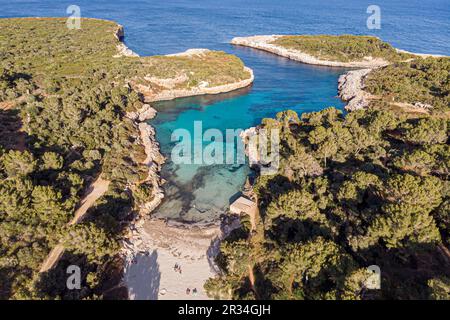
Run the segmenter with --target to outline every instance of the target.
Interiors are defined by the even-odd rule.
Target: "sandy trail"
[[[89,209],[108,189],[110,182],[99,177],[89,188],[85,196],[80,202],[79,207],[75,212],[74,216],[68,224],[70,226],[78,223],[82,221]],[[45,272],[53,268],[57,263],[61,257],[64,252],[64,246],[59,244],[53,248],[41,266],[39,273]]]

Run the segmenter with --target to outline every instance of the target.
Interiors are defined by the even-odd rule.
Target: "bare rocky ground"
[[[208,299],[203,287],[207,279],[216,275],[219,271],[213,260],[217,255],[220,242],[232,229],[239,225],[239,220],[228,220],[224,223],[219,222],[215,225],[192,225],[169,223],[162,220],[151,219],[150,214],[160,204],[164,197],[159,173],[165,160],[159,150],[159,144],[156,139],[154,128],[146,122],[156,116],[156,111],[148,104],[144,104],[140,110],[128,113],[127,117],[133,120],[140,130],[140,142],[144,147],[147,156],[144,163],[149,169],[147,179],[154,187],[152,200],[141,206],[140,211],[135,220],[131,222],[128,234],[124,240],[121,255],[124,267],[121,285],[127,288],[129,299],[138,300],[179,299]],[[138,91],[144,95],[146,101],[170,100],[180,97],[228,92],[249,86],[254,81],[253,70],[245,68],[251,76],[244,80],[229,84],[210,87],[208,83],[200,83],[197,87],[190,89],[174,89],[178,81],[184,81],[184,79],[152,79],[165,89],[156,95],[142,87],[137,87]],[[178,55],[186,56],[201,55],[209,50],[203,49],[192,49]],[[181,268],[181,273],[173,269],[177,263]],[[188,287],[192,292],[187,294]],[[194,288],[198,291],[193,293]]]

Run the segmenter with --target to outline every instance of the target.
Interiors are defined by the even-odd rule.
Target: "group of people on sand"
[[[174,271],[179,273],[182,274],[182,270],[180,265],[177,263],[176,263],[174,267]]]
[[[195,288],[192,290],[192,294],[195,296],[196,296],[198,291],[197,292],[197,288]],[[191,289],[189,288],[187,288],[186,291],[186,295],[189,295],[191,293]]]
[[[196,287],[191,290],[190,288],[187,288],[186,291],[186,295],[190,295],[192,291],[192,295],[195,296],[196,296],[198,292]],[[173,268],[175,272],[182,274],[182,269],[180,264],[176,263]]]

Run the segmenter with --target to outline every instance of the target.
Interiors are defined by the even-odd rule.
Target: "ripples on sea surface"
[[[381,7],[382,30],[370,30],[366,28],[367,8],[373,1],[353,0],[317,1],[271,0],[249,1],[234,0],[176,1],[106,1],[80,0],[76,1],[46,0],[24,0],[8,1],[0,0],[0,17],[47,16],[66,16],[65,9],[72,4],[80,6],[82,16],[111,19],[125,26],[126,45],[141,55],[165,54],[179,52],[192,48],[206,48],[225,51],[239,56],[255,73],[256,80],[253,87],[222,95],[187,98],[157,104],[158,117],[150,123],[155,126],[163,154],[169,155],[172,147],[170,136],[172,131],[179,128],[192,129],[194,120],[203,120],[203,129],[244,129],[259,123],[263,117],[273,117],[279,110],[292,109],[300,113],[319,110],[329,106],[343,107],[343,103],[337,98],[337,79],[346,69],[308,66],[266,53],[246,48],[232,46],[228,44],[232,37],[260,34],[368,34],[377,36],[399,48],[422,53],[450,54],[450,0],[383,0],[375,2]],[[241,188],[249,171],[247,166],[217,166],[175,165],[169,160],[162,173],[167,182],[165,186],[166,199],[154,215],[189,221],[205,221],[217,218],[228,206],[230,200]]]

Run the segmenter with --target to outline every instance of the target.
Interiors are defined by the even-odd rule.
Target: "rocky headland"
[[[286,36],[280,35],[256,35],[258,36],[240,37],[236,37],[232,39],[231,44],[249,47],[268,52],[307,64],[318,65],[333,67],[358,68],[355,70],[349,71],[341,76],[338,81],[338,90],[340,98],[348,104],[344,107],[348,111],[352,111],[367,108],[371,100],[376,98],[365,90],[365,80],[372,71],[389,65],[393,62],[379,57],[366,56],[358,61],[349,61],[347,62],[322,59],[297,49],[288,48],[275,44],[276,40]],[[393,104],[407,111],[423,113],[433,108],[431,105],[419,102],[413,104],[397,102]],[[394,48],[399,55],[406,55],[405,61],[411,61],[414,57],[427,58],[431,57],[440,58],[446,56],[431,54],[420,54]]]
[[[214,86],[206,81],[202,81],[195,86],[193,86],[186,88],[180,88],[179,85],[187,81],[187,74],[181,74],[171,78],[160,78],[149,76],[143,78],[148,81],[149,85],[145,84],[136,84],[134,88],[144,96],[145,102],[149,103],[151,102],[171,100],[178,98],[195,96],[213,94],[217,94],[229,92],[246,87],[252,84],[254,80],[253,70],[247,67],[244,67],[244,71],[248,74],[247,78],[235,82]],[[195,56],[200,56],[211,51],[207,49],[191,49],[187,51],[179,54],[167,56],[179,56],[191,58]]]

